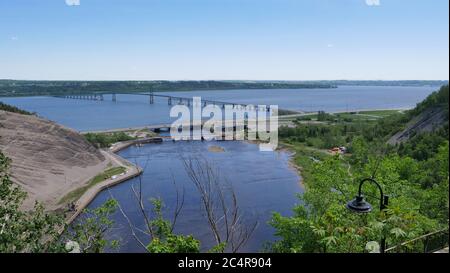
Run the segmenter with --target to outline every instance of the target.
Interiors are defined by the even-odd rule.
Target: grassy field
[[[321,150],[310,147],[308,147],[303,144],[297,142],[281,141],[281,148],[285,148],[295,152],[295,154],[292,159],[292,162],[295,166],[300,172],[300,176],[302,177],[302,181],[310,181],[311,177],[311,172],[313,168],[316,163],[321,161],[325,158],[332,155],[326,153]]]
[[[373,121],[378,119],[383,118],[396,114],[405,112],[401,110],[374,110],[372,111],[349,112],[337,113],[332,113],[328,114],[332,117],[335,117],[335,122],[344,121],[348,122],[353,121]],[[318,121],[318,113],[311,113],[313,114],[299,116],[297,117],[291,116],[290,119],[294,120],[296,119],[300,121]],[[279,120],[286,121],[282,116]],[[323,120],[326,121],[332,121],[330,120]]]
[[[309,137],[304,141],[299,141],[294,138],[285,137],[281,139],[281,147],[295,152],[295,155],[292,159],[292,163],[300,170],[303,181],[310,181],[311,177],[311,172],[315,164],[332,155],[326,150],[337,145],[328,145],[322,148],[324,140],[323,137]],[[355,113],[339,113],[322,115],[325,119],[319,122],[318,120],[318,114],[313,114],[305,116],[301,116],[300,118],[292,117],[293,120],[297,119],[299,122],[292,122],[297,125],[302,124],[305,126],[315,126],[311,124],[319,123],[328,128],[337,128],[338,125],[346,125],[350,126],[354,125],[372,123],[376,122],[380,119],[394,115],[404,113],[399,110],[379,110],[377,111],[363,111]],[[345,137],[351,136],[353,131],[348,131],[347,135],[343,136],[342,141],[345,141]],[[280,124],[288,123],[285,119],[281,121]],[[342,145],[347,146],[346,144],[342,143]],[[353,127],[348,127],[349,130]]]
[[[61,204],[71,202],[76,200],[80,198],[88,189],[101,182],[111,178],[112,176],[117,175],[118,175],[125,172],[126,168],[121,166],[117,167],[111,168],[100,174],[91,179],[88,183],[88,184],[80,188],[74,190],[65,195],[57,204]]]
[[[394,114],[402,113],[405,111],[401,110],[381,110],[377,111],[362,111],[357,113],[359,114],[368,115],[377,116],[381,118],[390,116]]]

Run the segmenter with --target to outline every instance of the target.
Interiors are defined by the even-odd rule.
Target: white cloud
[[[16,36],[12,36],[10,39],[13,41],[17,41],[19,38]]]
[[[65,0],[66,5],[71,6],[79,6],[80,4],[80,0]]]
[[[380,6],[381,4],[380,0],[365,0],[366,4],[369,6]]]
[[[334,46],[334,44],[328,44],[327,47],[329,48],[333,48]]]

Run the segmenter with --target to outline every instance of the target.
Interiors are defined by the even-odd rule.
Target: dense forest
[[[18,108],[14,106],[6,104],[2,102],[0,102],[0,110],[2,110],[10,112],[18,113],[27,115],[31,115],[32,113]]]
[[[445,81],[35,81],[13,80],[0,80],[0,97],[17,96],[60,95],[89,93],[96,92],[100,93],[113,92],[123,92],[127,93],[156,91],[154,92],[175,91],[208,90],[258,89],[282,89],[315,88],[334,88],[340,85],[392,86],[421,86],[425,85],[438,86],[448,83]]]
[[[313,124],[301,123],[295,128],[283,128],[280,133],[286,146],[297,151],[294,161],[301,168],[306,190],[301,197],[302,204],[294,208],[294,217],[286,217],[275,213],[271,223],[276,229],[276,233],[281,239],[270,246],[270,251],[281,252],[364,252],[369,244],[378,242],[385,237],[387,246],[392,251],[399,251],[399,244],[426,234],[446,229],[448,234],[449,200],[449,146],[448,115],[443,123],[432,131],[414,134],[407,140],[395,145],[388,145],[387,140],[396,132],[403,129],[410,120],[432,108],[439,108],[448,114],[448,85],[431,95],[414,109],[405,113],[397,113],[376,121],[362,120],[344,120],[322,114],[323,124]],[[355,214],[346,209],[345,204],[356,195],[360,181],[365,178],[374,178],[390,197],[390,204],[384,212],[375,211],[364,215]],[[331,156],[322,149],[340,145],[349,147],[347,154]],[[375,187],[369,186],[366,190],[366,198],[376,206],[378,201],[376,197],[378,193]],[[408,251],[423,251],[424,247],[423,242],[405,245]]]
[[[440,86],[448,84],[448,81],[430,80],[400,80],[396,81],[376,80],[361,80],[357,81],[351,80],[334,80],[330,81],[320,81],[324,84],[339,85],[362,86],[422,86],[426,85],[433,86]]]
[[[127,93],[156,91],[154,92],[173,91],[210,90],[254,89],[278,89],[301,88],[332,88],[336,86],[318,82],[271,82],[243,81],[27,81],[5,80],[0,80],[0,97],[4,96],[22,96],[55,95],[78,94],[97,92],[118,92]]]

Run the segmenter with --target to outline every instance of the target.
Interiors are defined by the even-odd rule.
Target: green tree
[[[112,200],[108,201],[102,206],[94,210],[87,210],[84,218],[80,219],[70,227],[66,226],[64,219],[61,215],[45,212],[42,204],[36,203],[34,209],[27,211],[21,210],[21,206],[27,194],[11,181],[9,174],[9,169],[10,161],[4,154],[0,152],[0,253],[41,252],[67,252],[66,245],[66,241],[75,242],[79,247],[79,252],[102,252],[106,246],[114,246],[117,242],[109,242],[104,239],[104,233],[114,224],[108,218],[115,208],[116,202]]]
[[[409,239],[414,238],[442,227],[437,220],[424,213],[417,199],[420,194],[420,188],[406,180],[402,179],[401,171],[410,159],[404,159],[395,154],[384,157],[382,161],[364,152],[364,148],[360,151],[355,151],[366,163],[357,163],[358,168],[353,168],[343,159],[339,157],[332,157],[314,165],[311,177],[307,184],[307,189],[301,198],[302,204],[294,208],[294,217],[285,217],[275,213],[270,223],[276,228],[276,233],[281,239],[273,244],[272,250],[278,252],[362,252],[368,242],[378,241],[383,237],[387,239],[388,245],[392,246]],[[387,210],[383,212],[376,211],[363,215],[351,213],[345,207],[346,202],[352,199],[357,192],[360,178],[370,176],[373,172],[374,168],[378,168],[376,174],[376,179],[391,197],[391,201]],[[364,192],[369,200],[376,208],[378,200],[371,196],[378,196],[377,189],[369,185],[364,188]],[[448,191],[446,197],[442,194],[442,203],[448,202]]]
[[[82,214],[81,219],[77,219],[75,223],[68,227],[61,240],[65,242],[71,241],[76,242],[80,252],[87,253],[99,253],[108,248],[116,248],[119,244],[117,240],[108,241],[105,237],[106,232],[113,226],[114,222],[109,217],[116,211],[117,205],[117,201],[113,199],[109,199],[100,207],[93,209],[85,209],[84,213]]]
[[[62,224],[62,220],[58,217],[45,213],[43,207],[37,203],[32,211],[25,212],[20,209],[26,195],[21,189],[12,182],[8,172],[10,161],[4,154],[0,152],[0,252],[41,252],[58,251],[62,249],[62,245],[53,243],[57,241],[59,228]]]
[[[163,206],[163,202],[159,199],[152,199],[153,211],[155,217],[150,222],[150,226],[153,231],[153,236],[151,242],[148,244],[147,249],[150,253],[196,253],[200,252],[200,242],[191,235],[186,236],[182,235],[177,235],[173,233],[173,227],[172,223],[164,218],[162,212]]]

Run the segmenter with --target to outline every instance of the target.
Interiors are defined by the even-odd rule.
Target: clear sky
[[[323,80],[341,79],[362,80],[449,79],[449,0],[443,0],[82,0],[0,0],[0,78],[48,80],[218,80],[224,79],[249,80]]]

